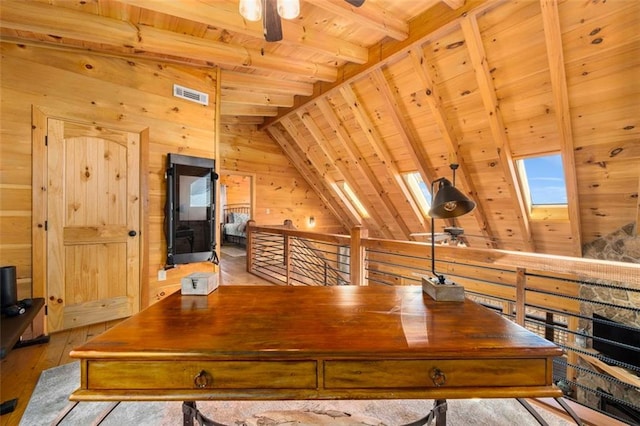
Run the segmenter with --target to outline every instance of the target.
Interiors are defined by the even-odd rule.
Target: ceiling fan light
[[[299,0],[277,0],[277,9],[278,13],[282,18],[287,19],[294,19],[298,17],[300,13],[300,5]]]
[[[239,0],[239,12],[243,18],[254,22],[259,21],[262,17],[262,0]]]

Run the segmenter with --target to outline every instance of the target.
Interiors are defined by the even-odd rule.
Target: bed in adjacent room
[[[223,244],[235,244],[245,246],[246,244],[246,230],[247,222],[250,217],[250,204],[229,204],[224,207],[223,211],[222,240]]]

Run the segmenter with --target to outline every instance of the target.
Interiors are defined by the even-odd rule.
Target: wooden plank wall
[[[29,297],[33,293],[46,295],[43,283],[31,282],[32,265],[41,260],[31,258],[31,167],[32,161],[31,112],[32,106],[64,119],[97,124],[136,132],[149,129],[149,151],[141,153],[148,158],[149,170],[145,171],[148,184],[148,223],[149,235],[144,240],[148,245],[148,277],[143,277],[143,307],[149,301],[158,300],[170,290],[189,269],[212,270],[212,264],[200,264],[168,271],[168,281],[157,282],[157,270],[164,266],[166,246],[163,230],[165,194],[164,173],[167,153],[173,152],[210,158],[214,156],[215,102],[207,107],[172,97],[173,83],[210,93],[210,99],[215,99],[216,70],[198,70],[176,65],[79,53],[75,53],[2,43],[2,128],[0,148],[0,194],[2,199],[0,232],[1,236],[0,263],[16,265],[19,282],[19,297]]]
[[[157,281],[157,271],[165,265],[166,245],[163,231],[166,155],[170,152],[204,157],[215,158],[215,108],[216,70],[195,68],[172,64],[89,54],[2,43],[1,79],[0,188],[0,265],[16,265],[19,286],[18,297],[23,298],[46,293],[42,283],[32,282],[32,265],[42,260],[31,258],[31,211],[41,207],[32,205],[32,155],[31,114],[32,106],[64,118],[134,131],[149,130],[149,143],[147,155],[148,209],[148,262],[142,288],[143,306],[158,300],[179,288],[180,278],[194,271],[214,270],[211,263],[193,264],[168,270],[166,281]],[[298,226],[313,211],[320,223],[337,224],[297,171],[288,161],[278,146],[263,133],[255,130],[255,125],[247,126],[227,124],[223,133],[221,155],[231,157],[222,161],[222,169],[254,173],[257,183],[258,222],[279,223],[291,217]],[[173,83],[209,93],[211,104],[207,107],[172,97]],[[264,215],[267,208],[271,208],[271,216]],[[336,229],[327,224],[326,229]]]
[[[228,173],[249,174],[255,176],[255,189],[256,196],[253,219],[260,225],[282,225],[285,219],[291,219],[294,226],[301,230],[310,230],[307,219],[313,215],[316,224],[312,231],[327,233],[343,233],[347,232],[329,209],[276,143],[263,131],[258,131],[254,124],[230,123],[222,122],[220,129],[220,169]]]
[[[220,185],[226,185],[227,189],[227,198],[226,203],[227,205],[240,204],[251,204],[251,177],[246,175],[228,174],[224,172],[220,172]]]

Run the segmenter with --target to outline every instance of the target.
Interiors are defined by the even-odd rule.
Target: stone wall
[[[591,318],[594,313],[601,315],[613,321],[640,329],[640,289],[631,287],[624,283],[612,283],[600,281],[589,281],[582,285],[580,291],[580,297],[583,301],[581,308],[581,315],[586,318]],[[624,401],[628,401],[637,406],[640,399],[640,393],[636,388],[622,384],[597,370],[594,366],[580,358],[578,364],[583,370],[577,370],[576,382],[580,385],[576,390],[577,400],[583,404],[592,407],[599,407],[600,395],[586,389],[599,389],[612,395],[616,398]],[[631,223],[610,234],[584,246],[583,251],[585,258],[589,258],[634,263],[640,263],[640,238],[635,234],[634,224]],[[580,319],[580,327],[588,336],[592,336],[593,330],[593,322],[589,319]],[[592,348],[593,340],[587,338],[587,348]]]

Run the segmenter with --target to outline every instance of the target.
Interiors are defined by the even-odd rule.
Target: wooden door
[[[140,135],[136,134],[48,118],[47,145],[47,179],[48,183],[47,202],[47,276],[48,330],[55,331],[129,316],[139,310],[140,290]]]

